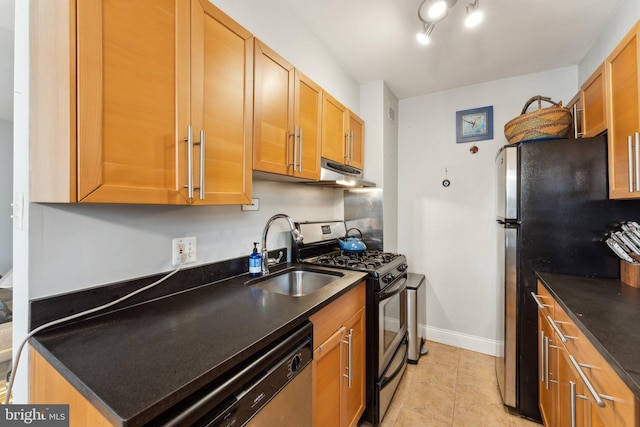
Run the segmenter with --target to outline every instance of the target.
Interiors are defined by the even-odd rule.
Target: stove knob
[[[392,274],[390,273],[382,277],[382,281],[387,284],[391,283],[394,279],[395,281],[395,276]]]
[[[398,271],[403,272],[407,270],[408,266],[407,264],[403,263],[404,264],[400,264],[397,268]]]

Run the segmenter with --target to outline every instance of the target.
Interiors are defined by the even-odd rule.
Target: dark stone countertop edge
[[[605,279],[590,277],[582,277],[553,273],[536,272],[536,276],[540,279],[542,283],[571,319],[594,347],[633,393],[638,400],[640,400],[640,375],[633,375],[623,366],[619,362],[601,342],[595,334],[581,321],[580,317],[576,315],[575,309],[566,303],[554,288],[554,283],[563,280],[563,276],[573,280],[578,279],[587,283],[595,283],[613,286],[629,286],[616,279]],[[640,342],[638,342],[636,348],[640,349]]]
[[[44,331],[30,339],[30,344],[68,381],[108,420],[116,425],[127,427],[133,427],[143,425],[189,396],[196,390],[185,387],[171,391],[173,398],[171,402],[165,401],[158,402],[152,407],[140,408],[140,412],[130,415],[122,415],[96,393],[62,361],[56,356],[57,350],[49,348],[47,338],[39,339],[41,335],[46,335],[48,331]],[[348,283],[323,298],[320,302],[312,304],[302,311],[291,317],[287,323],[276,329],[272,330],[258,341],[252,343],[228,359],[223,361],[217,365],[212,365],[210,370],[202,375],[208,378],[194,378],[194,384],[204,382],[211,383],[224,372],[235,368],[245,360],[255,351],[259,351],[271,344],[291,330],[307,321],[311,315],[346,293],[367,278],[367,274],[362,272],[339,270],[333,270],[345,273],[352,279]],[[225,286],[228,282],[245,281],[251,278],[246,275],[241,277],[233,277],[200,286]],[[297,264],[283,264],[277,270],[290,267]],[[102,316],[117,316],[118,312],[109,312]],[[144,308],[145,303],[135,305],[137,309]],[[72,332],[74,324],[70,324],[67,328]],[[75,326],[82,326],[82,320],[75,323]],[[162,298],[172,298],[172,294]],[[224,365],[224,371],[219,370]],[[178,293],[193,291],[187,290]]]

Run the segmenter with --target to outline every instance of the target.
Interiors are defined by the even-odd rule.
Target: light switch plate
[[[259,199],[257,198],[253,198],[252,200],[252,204],[250,204],[242,205],[241,208],[242,211],[258,211],[259,209]]]

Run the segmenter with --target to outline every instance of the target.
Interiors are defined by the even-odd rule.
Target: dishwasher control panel
[[[207,416],[208,421],[196,424],[203,427],[236,427],[243,426],[261,410],[306,367],[311,363],[313,357],[312,336],[310,334],[290,347],[283,357],[275,358],[275,354],[268,353],[257,359],[254,363],[263,363],[260,375],[256,378],[252,378],[249,382],[245,383],[233,392],[234,398],[228,404],[228,408],[221,408]]]

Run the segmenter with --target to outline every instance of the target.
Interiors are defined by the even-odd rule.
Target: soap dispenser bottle
[[[259,242],[253,242],[254,246],[253,251],[249,257],[249,272],[252,277],[260,276],[262,271],[262,256],[258,252],[257,246]]]

